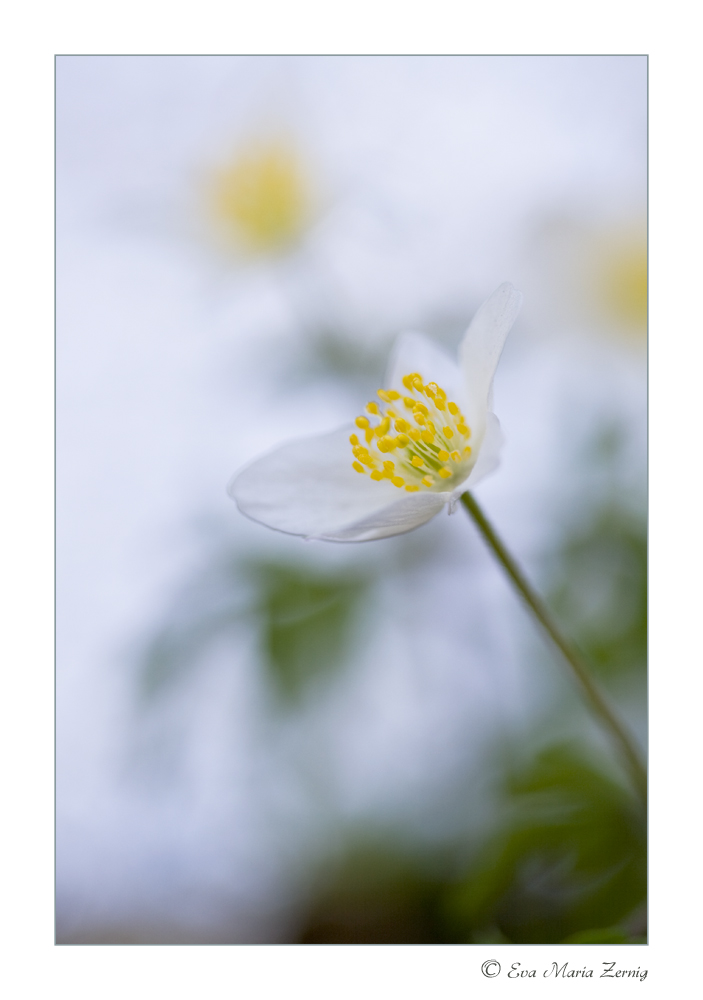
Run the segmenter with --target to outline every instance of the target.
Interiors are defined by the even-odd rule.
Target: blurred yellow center
[[[608,308],[620,321],[630,325],[642,328],[646,326],[647,314],[647,248],[645,239],[623,244],[606,256],[603,274],[603,293]]]
[[[306,187],[299,164],[292,152],[281,145],[271,145],[244,154],[216,178],[213,194],[213,208],[218,219],[246,245],[254,251],[275,250],[292,241],[299,233],[304,223],[307,211]]]
[[[366,407],[367,415],[358,416],[355,422],[361,434],[351,434],[350,441],[355,461],[351,464],[357,472],[377,481],[388,479],[398,488],[411,492],[432,490],[449,491],[465,479],[472,465],[471,448],[467,443],[471,432],[457,403],[447,400],[446,392],[434,382],[424,383],[420,373],[414,372],[403,377],[402,382],[408,394],[404,396],[394,390],[377,390],[381,405],[372,400]]]

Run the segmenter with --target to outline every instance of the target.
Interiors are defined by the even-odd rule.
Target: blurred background
[[[266,943],[643,942],[646,934],[645,824],[622,771],[555,654],[540,636],[461,509],[405,536],[355,546],[301,541],[247,521],[225,495],[226,482],[243,463],[283,441],[348,423],[382,383],[386,356],[397,332],[418,328],[453,352],[477,306],[505,279],[522,289],[525,302],[495,379],[495,408],[507,437],[501,468],[476,490],[479,502],[574,639],[644,748],[646,716],[646,219],[647,64],[644,57],[61,57],[57,59],[57,937],[63,943]]]

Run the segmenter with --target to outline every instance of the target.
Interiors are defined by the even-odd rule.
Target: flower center
[[[355,423],[364,436],[364,444],[356,433],[349,438],[354,456],[353,469],[377,481],[388,479],[397,487],[413,493],[422,490],[447,491],[465,479],[473,463],[471,459],[472,448],[467,444],[471,431],[457,404],[447,400],[446,392],[434,382],[424,384],[420,373],[414,372],[403,377],[402,382],[409,394],[403,396],[395,390],[377,390],[381,405],[373,401],[366,405],[366,415],[357,417]]]

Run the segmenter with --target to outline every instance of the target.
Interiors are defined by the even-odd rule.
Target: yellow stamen
[[[380,389],[376,392],[381,404],[371,401],[366,408],[366,412],[377,416],[378,422],[374,427],[365,415],[356,419],[356,425],[364,430],[366,446],[359,444],[359,437],[354,433],[349,440],[355,460],[353,467],[363,474],[370,470],[373,481],[388,479],[398,488],[404,487],[411,494],[422,489],[443,488],[439,483],[468,474],[471,449],[467,447],[449,451],[452,446],[447,444],[456,434],[463,435],[463,445],[471,432],[457,404],[447,401],[446,392],[435,382],[429,382],[425,386],[420,372],[412,372],[402,377],[402,384],[415,395],[402,397],[396,390]],[[452,418],[445,426],[436,426],[429,416],[433,405],[432,416],[447,409]],[[401,417],[389,404],[402,398],[405,408],[412,413],[412,421]],[[397,452],[400,465],[386,459],[380,469],[380,462],[388,452]],[[436,473],[428,471],[428,466],[434,468],[437,464],[435,455],[442,464]],[[428,406],[416,398],[419,393],[426,395]]]

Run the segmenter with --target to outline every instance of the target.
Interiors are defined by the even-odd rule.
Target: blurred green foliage
[[[542,750],[505,788],[506,813],[474,846],[467,864],[466,845],[454,843],[411,851],[403,834],[376,840],[361,837],[352,842],[333,872],[328,872],[304,915],[297,940],[301,943],[637,943],[645,941],[646,846],[644,821],[636,802],[572,746],[555,745]]]
[[[285,701],[296,702],[311,686],[344,665],[355,639],[353,628],[361,600],[369,586],[368,578],[342,573],[331,573],[302,565],[269,562],[249,564],[248,570],[257,594],[256,605],[265,664],[276,692]]]
[[[644,819],[636,802],[573,747],[559,744],[545,749],[522,771],[508,780],[506,790],[507,818],[493,830],[488,844],[478,853],[462,883],[449,894],[447,902],[450,922],[459,930],[462,941],[486,940],[496,928],[500,938],[517,943],[557,943],[580,933],[598,937],[601,928],[612,938],[613,928],[643,905],[646,891],[646,833]]]
[[[445,885],[440,874],[432,871],[426,857],[405,847],[401,838],[375,836],[360,834],[350,843],[346,852],[334,869],[324,871],[318,893],[312,899],[302,922],[296,943],[366,943],[405,944],[434,943],[444,940],[445,934],[441,906],[442,893]]]
[[[647,655],[647,547],[646,524],[627,509],[613,501],[609,501],[594,511],[563,538],[558,554],[548,599],[567,631],[580,647],[595,671],[604,677],[645,672]]]
[[[370,576],[346,570],[334,571],[299,562],[286,562],[237,554],[218,561],[190,584],[174,603],[166,622],[150,642],[142,662],[141,690],[148,699],[163,693],[198,667],[208,646],[223,635],[247,628],[257,630],[265,674],[278,701],[290,704],[300,700],[315,684],[332,675],[345,664],[354,644],[354,625],[361,601],[371,586]]]

